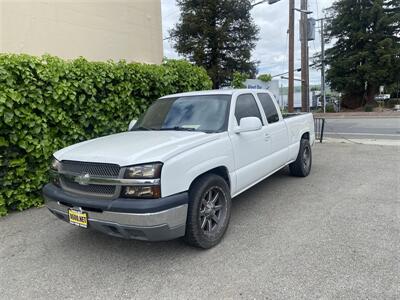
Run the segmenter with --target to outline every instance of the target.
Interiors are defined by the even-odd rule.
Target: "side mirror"
[[[240,125],[233,131],[236,133],[248,132],[260,130],[262,128],[262,124],[260,119],[257,117],[246,117],[241,119],[240,120]]]
[[[137,121],[138,120],[134,119],[129,123],[128,127],[128,131],[130,131],[136,123]]]

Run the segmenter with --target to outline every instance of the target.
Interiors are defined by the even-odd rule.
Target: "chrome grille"
[[[61,170],[69,173],[76,174],[83,174],[87,173],[92,176],[96,176],[116,178],[119,176],[120,169],[119,165],[114,164],[98,163],[85,162],[73,161],[61,161]]]
[[[68,191],[74,192],[74,191],[79,193],[96,195],[103,196],[113,196],[115,192],[116,188],[116,186],[99,185],[81,185],[68,179],[61,175],[60,182],[63,188]]]
[[[120,169],[119,165],[114,164],[98,163],[83,162],[73,161],[61,161],[60,170],[61,172],[73,175],[77,175],[88,174],[91,176],[113,178],[119,178]],[[66,176],[61,175],[60,178],[61,187],[65,190],[74,193],[82,194],[83,195],[110,198],[116,195],[117,191],[117,187],[110,185],[98,185],[96,184],[82,185],[74,181],[70,178]]]

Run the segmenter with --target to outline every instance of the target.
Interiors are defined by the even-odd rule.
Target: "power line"
[[[272,78],[281,76],[289,73],[289,71],[281,73],[280,74],[272,75]],[[299,72],[303,69],[301,68],[296,68],[298,69],[294,69],[294,72]],[[311,63],[313,64],[309,64],[309,67],[312,67],[316,65],[316,63]]]

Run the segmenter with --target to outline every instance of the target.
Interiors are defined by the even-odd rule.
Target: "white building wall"
[[[103,61],[111,59],[133,61],[158,64],[162,62],[163,55],[162,42],[161,6],[160,0],[110,0],[103,1],[87,0],[70,0],[66,1],[56,0],[32,0],[28,1],[10,0],[0,0],[0,52],[13,53],[25,53],[35,55],[41,55],[46,53],[66,58],[74,58],[82,56],[90,60]]]

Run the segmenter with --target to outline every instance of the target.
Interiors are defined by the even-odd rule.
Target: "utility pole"
[[[288,68],[289,74],[288,73],[289,78],[288,85],[288,112],[291,112],[290,113],[294,111],[294,18],[295,0],[289,0],[289,30],[288,28],[289,34],[289,64]]]
[[[308,17],[306,13],[302,13],[301,16],[301,64],[302,68],[301,72],[302,86],[301,91],[302,89],[302,111],[305,112],[309,111],[309,69],[308,46]],[[301,0],[301,11],[307,11],[307,0]]]
[[[325,20],[330,19],[329,17],[325,17],[315,20],[321,22],[320,29],[321,38],[320,36],[321,41],[321,94],[323,102],[323,108],[324,114],[326,111],[326,93],[325,64],[325,45],[324,32],[324,28],[325,24],[324,23]]]
[[[323,111],[325,114],[326,110],[326,98],[325,79],[325,48],[324,29],[324,18],[322,18],[320,19],[321,23],[321,29],[320,27],[321,34],[321,94],[323,101]]]

